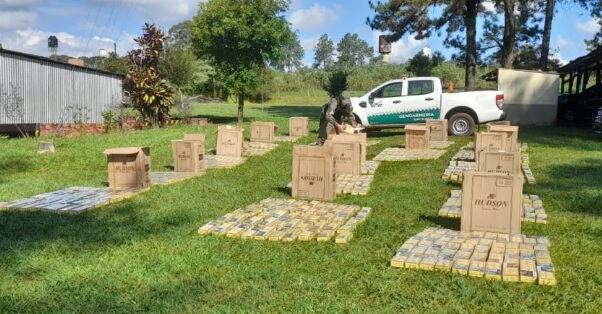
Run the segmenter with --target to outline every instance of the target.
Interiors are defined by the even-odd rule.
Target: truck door
[[[401,123],[420,123],[425,122],[426,119],[439,119],[440,115],[440,99],[441,95],[435,91],[435,87],[434,80],[430,79],[407,80],[407,90],[403,102],[403,110],[400,116]]]
[[[370,100],[366,109],[367,118],[370,125],[378,125],[399,124],[400,122],[398,111],[402,104],[403,96],[402,98],[403,82],[396,82],[386,85],[373,92]]]

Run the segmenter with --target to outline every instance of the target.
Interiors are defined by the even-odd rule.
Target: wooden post
[[[602,61],[598,61],[598,65],[596,71],[596,85],[602,84]]]
[[[589,69],[585,69],[584,72],[582,86],[582,91],[585,91],[587,87],[589,80],[589,78],[590,74]]]

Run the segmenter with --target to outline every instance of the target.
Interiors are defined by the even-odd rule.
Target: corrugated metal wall
[[[4,109],[0,107],[0,124],[27,123],[73,123],[73,112],[80,111],[73,108],[84,108],[86,123],[98,123],[102,122],[101,112],[111,107],[119,106],[122,101],[122,81],[121,77],[67,65],[59,64],[39,59],[31,58],[0,51],[0,92],[8,92],[12,85],[23,99],[24,105],[24,121],[9,121]]]

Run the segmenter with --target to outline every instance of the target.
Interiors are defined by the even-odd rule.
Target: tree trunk
[[[466,0],[466,12],[464,17],[466,26],[466,56],[465,89],[468,91],[474,90],[476,86],[476,70],[477,60],[476,37],[476,28],[479,0]]]
[[[556,0],[546,0],[546,10],[544,26],[542,42],[540,60],[540,69],[547,72],[548,66],[549,54],[551,33],[552,23],[554,16]]]
[[[241,91],[238,95],[238,124],[241,125],[243,124],[243,119],[244,101],[244,91]]]
[[[504,26],[503,43],[501,60],[501,64],[502,68],[512,68],[514,61],[515,57],[516,33],[516,28],[514,14],[515,7],[514,0],[504,0],[504,18],[505,22]]]

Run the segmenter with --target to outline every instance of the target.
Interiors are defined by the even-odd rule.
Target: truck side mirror
[[[367,103],[364,101],[362,102],[360,102],[359,105],[361,108],[366,108],[367,107]]]

